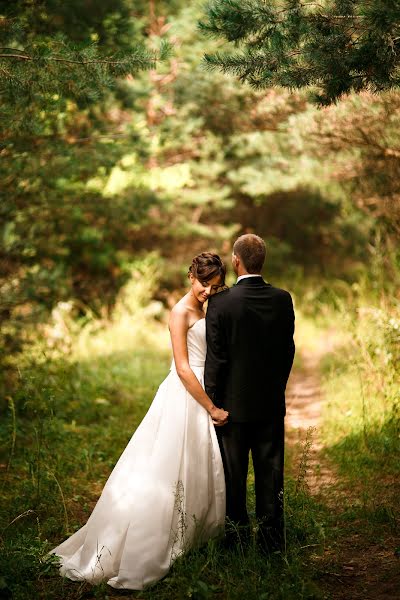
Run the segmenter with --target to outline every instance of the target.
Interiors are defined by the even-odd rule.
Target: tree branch
[[[82,61],[63,58],[53,57],[48,57],[40,59],[28,55],[6,54],[0,54],[0,58],[13,58],[22,60],[33,61],[33,62],[41,60],[55,62],[59,62],[71,64],[83,65],[100,64],[104,64],[113,66],[128,63],[131,61],[125,59],[123,60],[115,60],[99,59],[86,61],[80,60]],[[155,61],[159,60],[155,57],[148,57],[148,61]]]

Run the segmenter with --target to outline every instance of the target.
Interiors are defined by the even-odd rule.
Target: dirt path
[[[322,556],[315,557],[320,575],[318,583],[324,593],[325,599],[333,600],[400,600],[400,560],[395,555],[393,549],[396,545],[395,539],[372,539],[366,532],[365,524],[360,523],[359,533],[354,532],[357,528],[351,527],[346,532],[346,523],[343,517],[344,512],[352,503],[360,501],[350,483],[339,479],[333,466],[323,454],[323,447],[319,433],[321,422],[321,414],[324,400],[319,380],[318,365],[322,355],[318,353],[303,355],[302,369],[293,372],[287,394],[286,438],[289,445],[299,448],[298,442],[304,442],[311,427],[312,442],[307,479],[311,494],[327,507],[332,516],[331,525],[334,535],[328,533],[327,540]]]
[[[319,434],[321,420],[322,402],[323,402],[318,371],[318,364],[322,354],[306,354],[302,355],[302,369],[294,371],[291,377],[287,397],[286,436],[289,444],[294,445],[305,442],[308,433],[311,437],[312,444],[310,449],[309,466],[307,474],[307,482],[313,495],[319,495],[323,489],[335,484],[337,480],[336,475],[327,461],[323,461],[321,455],[323,448]]]

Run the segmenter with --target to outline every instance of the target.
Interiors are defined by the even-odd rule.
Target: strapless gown
[[[114,588],[139,590],[159,580],[167,573],[175,558],[192,547],[217,535],[222,530],[225,517],[225,485],[222,461],[216,434],[209,414],[185,389],[172,362],[170,372],[159,388],[150,408],[129,442],[113,470],[93,511],[86,524],[69,538],[50,552],[60,557],[60,574],[73,580],[97,583],[104,580]],[[200,319],[188,330],[187,339],[190,366],[204,388],[204,367],[206,351],[205,330],[205,319]]]

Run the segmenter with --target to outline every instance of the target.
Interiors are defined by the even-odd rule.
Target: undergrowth
[[[170,351],[166,327],[137,307],[135,316],[122,312],[113,324],[94,323],[69,336],[65,347],[49,346],[50,332],[43,343],[33,346],[10,370],[0,430],[1,444],[3,448],[0,523],[0,595],[18,600],[34,598],[76,600],[91,598],[129,597],[156,600],[188,598],[201,599],[291,600],[324,598],[320,585],[321,561],[325,546],[337,543],[353,532],[387,544],[398,531],[399,413],[399,306],[355,303],[344,305],[337,300],[333,309],[323,305],[312,318],[298,308],[297,349],[320,353],[322,363],[321,382],[324,399],[323,423],[318,435],[324,446],[325,457],[339,476],[329,491],[329,507],[319,504],[311,495],[307,485],[307,473],[310,467],[311,439],[307,437],[301,450],[288,449],[285,490],[286,550],[266,558],[254,544],[228,551],[216,540],[177,559],[166,578],[143,592],[117,592],[105,584],[93,587],[87,583],[75,583],[59,577],[54,558],[47,552],[86,522],[116,461],[143,417],[169,367]],[[249,510],[254,516],[254,480],[249,474]]]
[[[322,416],[319,437],[323,447],[321,458],[330,465],[333,479],[324,492],[331,506],[335,506],[329,526],[331,537],[337,543],[339,538],[349,540],[353,534],[367,543],[378,544],[394,553],[400,544],[399,536],[400,454],[400,304],[394,295],[382,295],[375,299],[362,294],[349,293],[346,299],[337,297],[333,308],[325,305],[325,315],[321,310],[317,319],[309,319],[304,344],[320,349],[320,376],[322,396]]]
[[[93,587],[86,583],[74,583],[59,576],[54,557],[47,552],[84,524],[89,516],[114,465],[146,411],[169,367],[170,351],[165,326],[152,321],[146,324],[120,319],[114,324],[82,331],[72,338],[68,348],[61,351],[39,344],[19,359],[10,388],[0,430],[2,445],[5,450],[2,466],[0,545],[0,592],[5,597],[24,600],[35,598],[75,600],[82,598],[104,598],[122,595],[105,584]],[[313,501],[304,483],[304,469],[287,476],[285,498],[287,551],[268,558],[260,553],[254,544],[228,552],[216,540],[179,558],[164,581],[143,592],[124,592],[145,599],[198,598],[310,599],[319,597],[309,565],[310,554],[322,552],[324,539],[323,510]],[[254,514],[253,497],[254,480],[251,473],[249,480],[250,511]],[[304,446],[304,456],[309,452],[309,446]]]

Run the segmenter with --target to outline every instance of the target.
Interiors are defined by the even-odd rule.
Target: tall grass
[[[338,526],[347,540],[352,531],[358,535],[396,547],[396,537],[398,533],[400,481],[400,305],[394,289],[392,294],[380,292],[375,294],[361,285],[337,285],[333,282],[330,290],[315,289],[311,304],[317,315],[311,315],[310,306],[302,305],[306,312],[303,318],[307,324],[302,330],[302,345],[320,354],[320,376],[323,400],[322,419],[319,436],[324,448],[323,454],[330,464],[337,481],[326,493],[330,495],[329,504],[338,506],[335,513],[335,535],[338,536]]]
[[[385,302],[378,306],[358,305],[355,309],[340,313],[339,318],[351,342],[338,346],[326,356],[323,362],[323,384],[326,395],[329,399],[325,411],[325,425],[323,430],[325,443],[340,453],[341,447],[345,453],[353,447],[361,453],[352,457],[355,466],[370,463],[374,470],[380,462],[387,469],[397,469],[399,463],[395,460],[399,457],[400,391],[400,305],[387,306]]]
[[[166,325],[153,317],[160,316],[159,307],[149,302],[152,263],[142,266],[141,276],[125,290],[111,322],[102,322],[86,315],[83,326],[78,327],[68,304],[59,305],[41,338],[17,359],[8,386],[8,395],[0,428],[1,444],[4,449],[0,518],[0,590],[3,595],[22,600],[37,598],[73,600],[86,597],[105,598],[118,594],[104,584],[94,587],[61,579],[55,566],[55,557],[47,555],[49,550],[84,524],[91,512],[107,477],[145,413],[169,367],[170,347]],[[259,552],[254,544],[228,552],[222,548],[217,540],[178,559],[165,580],[146,591],[129,595],[148,599],[193,598],[314,598],[319,597],[307,562],[311,552],[319,552],[323,542],[323,514],[295,473],[287,477],[285,502],[287,551],[268,558]],[[249,490],[252,497],[254,482],[252,474],[249,479]],[[146,288],[139,287],[144,278]]]
[[[94,587],[60,578],[49,550],[85,523],[111,470],[150,405],[159,384],[168,372],[170,357],[169,337],[159,304],[149,302],[155,273],[153,261],[140,265],[118,303],[113,320],[106,323],[87,316],[79,328],[68,304],[59,306],[42,337],[12,367],[0,430],[3,451],[0,520],[0,592],[20,600],[36,598],[76,600],[85,597],[104,598],[121,595],[104,584]],[[306,475],[310,463],[311,439],[308,435],[301,450],[288,449],[285,491],[286,551],[267,557],[259,552],[254,542],[226,551],[216,539],[178,559],[165,580],[143,592],[130,592],[128,596],[152,600],[177,598],[280,599],[320,598],[318,563],[326,542],[338,535],[338,522],[344,536],[349,534],[349,526],[385,537],[396,530],[399,409],[400,310],[396,302],[366,300],[366,296],[339,285],[330,287],[307,289],[297,304],[297,347],[322,358],[321,383],[325,398],[322,427],[318,434],[325,447],[326,457],[339,472],[339,486],[347,492],[345,503],[342,494],[335,517],[311,496]],[[251,471],[249,479],[249,506],[254,523],[254,479]]]

